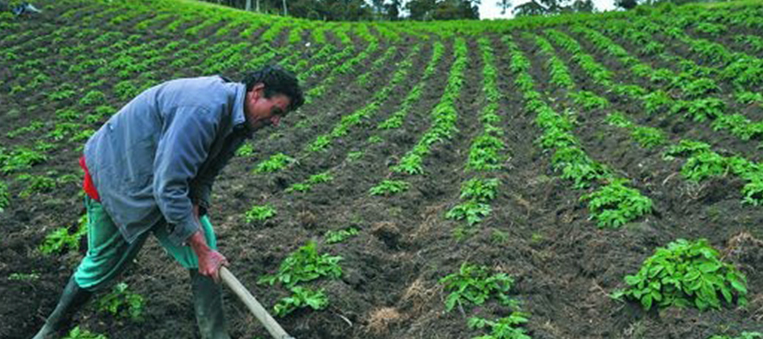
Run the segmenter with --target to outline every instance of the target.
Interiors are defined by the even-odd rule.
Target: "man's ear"
[[[264,91],[265,85],[262,83],[258,83],[254,85],[251,90],[254,93],[253,98],[258,99],[262,97],[264,97]]]

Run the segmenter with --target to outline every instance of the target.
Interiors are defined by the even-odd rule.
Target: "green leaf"
[[[644,295],[644,296],[641,300],[642,305],[645,310],[647,310],[651,309],[652,303],[652,295],[650,294],[646,294],[648,295]]]
[[[640,277],[631,275],[627,275],[626,277],[625,275],[625,282],[629,285],[633,286],[636,285],[642,281],[642,280]]]

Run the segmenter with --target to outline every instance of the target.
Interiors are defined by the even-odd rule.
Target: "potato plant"
[[[117,284],[113,287],[112,291],[99,298],[95,303],[96,309],[100,312],[107,312],[116,317],[121,318],[129,319],[133,321],[142,321],[142,314],[144,302],[144,298],[140,295],[128,290],[128,285],[122,282]]]
[[[445,301],[445,310],[448,312],[457,306],[462,307],[478,306],[483,304],[491,298],[497,299],[500,304],[511,307],[516,305],[516,301],[510,298],[507,294],[511,288],[514,280],[504,273],[499,273],[493,274],[488,267],[475,265],[464,262],[461,266],[458,272],[450,274],[440,279],[439,283],[443,285],[445,290],[450,292]]]
[[[745,275],[732,265],[722,261],[719,252],[704,239],[693,241],[679,239],[663,247],[657,249],[653,255],[645,260],[640,270],[634,275],[627,275],[624,280],[629,287],[623,290],[618,290],[613,293],[612,297],[638,301],[646,311],[655,305],[661,308],[673,306],[682,307],[695,307],[700,310],[719,309],[725,304],[730,305],[737,304],[743,307],[747,302],[747,283]]]
[[[323,277],[330,279],[339,279],[342,275],[342,269],[338,262],[342,261],[342,256],[332,256],[328,254],[319,254],[316,248],[316,243],[312,241],[298,249],[285,258],[280,265],[277,273],[270,275],[264,275],[258,279],[258,284],[267,284],[271,286],[279,282],[286,288],[290,290],[291,295],[278,301],[273,307],[275,314],[282,317],[299,308],[310,307],[315,310],[325,309],[329,303],[328,297],[323,290],[315,291],[303,285]]]

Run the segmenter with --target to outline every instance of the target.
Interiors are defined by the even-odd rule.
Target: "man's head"
[[[282,118],[289,112],[293,111],[303,105],[304,97],[297,78],[290,72],[279,66],[268,66],[260,70],[249,73],[243,81],[247,89],[244,108],[247,122],[252,129],[258,129],[272,124],[277,126]]]

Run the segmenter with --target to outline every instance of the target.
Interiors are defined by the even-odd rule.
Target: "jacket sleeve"
[[[207,156],[215,137],[219,121],[216,115],[202,108],[196,107],[179,107],[165,118],[162,136],[158,143],[154,163],[154,197],[170,228],[169,240],[177,245],[181,245],[194,233],[200,228],[199,222],[193,214],[193,207],[190,195],[190,184]]]

